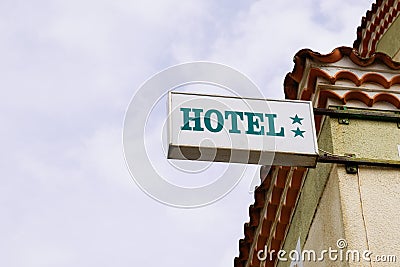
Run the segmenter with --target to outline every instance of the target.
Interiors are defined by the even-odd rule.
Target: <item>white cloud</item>
[[[234,3],[230,1],[158,1],[154,2],[132,1],[86,1],[3,1],[0,5],[0,33],[3,37],[0,46],[0,88],[1,155],[0,160],[2,175],[0,181],[0,235],[1,265],[15,267],[24,266],[156,266],[161,262],[166,266],[230,266],[238,252],[238,239],[243,236],[243,224],[248,215],[248,206],[253,198],[248,193],[250,178],[242,182],[227,196],[213,205],[194,210],[178,210],[163,205],[146,196],[129,177],[122,155],[122,122],[125,109],[134,91],[151,75],[172,64],[186,61],[207,59],[230,65],[250,76],[260,86],[267,97],[282,97],[283,76],[293,68],[292,57],[300,48],[309,47],[322,52],[327,52],[342,44],[351,46],[362,17],[370,6],[372,1],[260,1]]]

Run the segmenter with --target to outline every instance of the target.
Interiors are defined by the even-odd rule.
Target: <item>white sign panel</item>
[[[168,159],[182,159],[268,165],[299,166],[312,167],[316,165],[318,152],[312,105],[310,101],[274,100],[257,99],[226,96],[216,96],[184,93],[178,92],[169,92],[168,142]]]

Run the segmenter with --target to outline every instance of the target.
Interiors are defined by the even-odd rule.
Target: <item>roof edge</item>
[[[355,64],[362,67],[367,67],[377,63],[383,64],[391,69],[396,70],[400,70],[400,62],[393,61],[391,57],[384,53],[378,52],[374,54],[369,58],[365,58],[361,57],[355,49],[350,47],[342,46],[336,48],[331,52],[327,54],[323,54],[313,51],[310,49],[303,49],[297,52],[293,59],[295,64],[293,70],[287,74],[284,80],[284,91],[286,99],[297,99],[297,94],[299,89],[298,86],[303,76],[307,59],[323,63],[333,63],[337,62],[343,58],[347,57]]]

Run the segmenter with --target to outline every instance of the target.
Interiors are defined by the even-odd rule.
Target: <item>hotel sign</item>
[[[168,101],[169,105],[168,132],[168,159],[180,159],[270,165],[315,167],[318,156],[318,152],[312,105],[310,101],[271,100],[223,96],[193,94],[178,92],[170,92]]]

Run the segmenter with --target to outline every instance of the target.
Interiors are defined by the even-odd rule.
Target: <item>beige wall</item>
[[[363,213],[365,221],[366,233],[369,249],[375,254],[392,254],[397,256],[397,264],[372,264],[372,266],[400,266],[400,175],[400,170],[396,169],[367,167],[359,168],[360,194]]]
[[[319,204],[316,214],[308,234],[306,242],[304,246],[304,250],[313,250],[317,252],[318,258],[320,254],[319,252],[330,247],[336,249],[336,241],[339,239],[344,237],[343,218],[340,199],[338,175],[336,166],[332,170],[324,192]],[[317,262],[307,262],[306,266],[318,267],[324,264],[327,266],[331,266],[332,262],[324,261],[326,262],[315,261]],[[339,262],[337,266],[348,266]]]
[[[395,20],[378,42],[377,45],[376,51],[379,52],[383,52],[387,54],[392,57],[394,57],[397,52],[399,51],[400,47],[400,34],[399,36],[400,28],[400,19],[398,16]]]
[[[399,50],[393,58],[393,60],[400,62],[400,48]]]
[[[400,262],[400,246],[398,240],[400,240],[400,208],[399,204],[400,188],[400,172],[396,169],[385,169],[373,167],[360,167],[358,174],[347,174],[343,168],[339,167],[333,169],[319,205],[303,249],[308,250],[315,250],[319,252],[330,247],[339,250],[336,244],[337,239],[345,239],[348,245],[344,250],[344,254],[346,249],[357,250],[361,253],[366,250],[372,252],[371,259],[378,255],[395,255],[398,263],[388,263],[368,262],[361,259],[357,262],[351,261],[334,261],[326,260],[322,262],[305,262],[303,266],[398,266]]]

